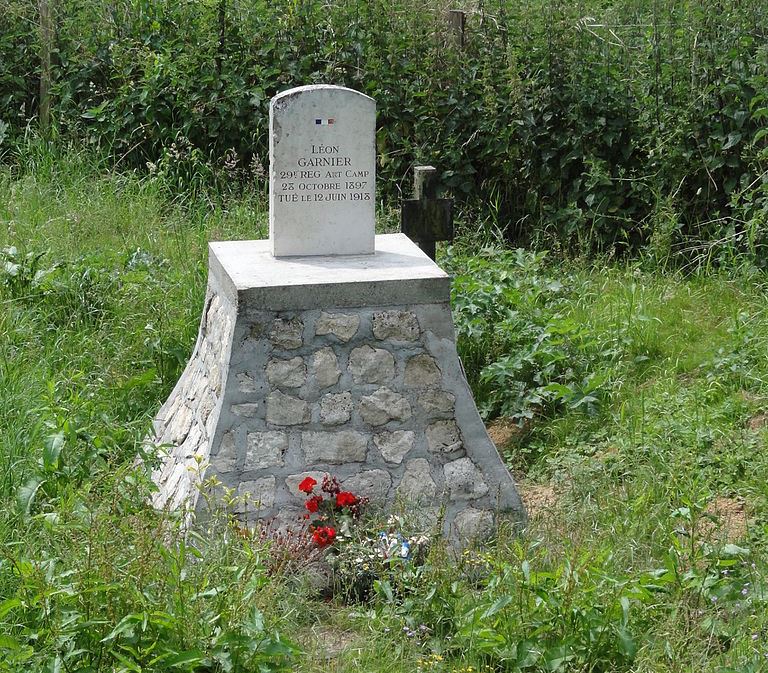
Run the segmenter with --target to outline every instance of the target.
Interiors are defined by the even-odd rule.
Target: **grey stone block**
[[[306,464],[310,465],[319,463],[340,464],[365,461],[367,452],[367,439],[365,435],[353,430],[342,430],[340,431],[307,431],[302,433],[301,442]]]
[[[310,411],[309,404],[305,401],[298,398],[286,395],[279,391],[273,391],[267,396],[266,413],[266,418],[267,422],[273,425],[285,426],[298,425],[310,422]]]
[[[412,414],[410,403],[404,396],[387,388],[379,388],[372,394],[361,398],[359,409],[360,416],[364,423],[374,426],[380,426],[394,420],[404,421],[410,418]]]
[[[424,502],[432,502],[437,494],[437,486],[431,475],[430,464],[426,459],[420,458],[407,461],[404,473],[397,488],[397,493],[399,497],[409,502],[417,503]]]
[[[235,507],[235,511],[239,513],[251,510],[258,510],[269,509],[273,507],[275,503],[276,485],[276,480],[274,476],[268,476],[254,480],[240,482],[237,489],[238,501]]]
[[[230,410],[234,415],[242,417],[255,417],[258,413],[260,407],[260,403],[245,403],[241,404],[236,404],[231,406]]]
[[[349,359],[349,370],[353,377],[355,383],[382,384],[391,382],[394,378],[395,372],[395,358],[389,350],[374,348],[367,344],[351,351]]]
[[[204,425],[215,406],[217,402],[217,398],[212,391],[208,391],[201,394],[201,399],[198,410],[200,420]]]
[[[276,258],[271,254],[271,242],[266,240],[210,242],[209,247],[209,283],[232,303],[248,309],[274,311],[293,311],[332,307],[347,308],[386,306],[401,306],[449,301],[450,278],[425,255],[403,234],[377,235],[375,255],[315,257],[309,265],[304,259]]]
[[[315,351],[312,357],[312,375],[319,389],[327,388],[337,383],[341,375],[341,370],[339,369],[337,357],[331,347],[326,347]]]
[[[227,474],[235,471],[237,466],[237,451],[235,437],[232,432],[225,432],[222,438],[218,452],[212,460],[212,464],[219,473],[223,474]]]
[[[383,504],[386,500],[392,481],[389,472],[379,469],[361,471],[342,481],[342,489],[347,490],[359,496],[368,497],[372,503]]]
[[[372,327],[374,336],[378,339],[383,340],[406,341],[414,341],[419,338],[420,333],[418,320],[415,314],[409,311],[400,311],[395,310],[374,313],[372,320]]]
[[[322,311],[316,322],[315,331],[316,335],[324,335],[331,334],[337,337],[341,341],[346,343],[356,334],[360,324],[360,318],[359,314],[327,313]]]
[[[164,403],[154,421],[163,432],[167,432],[171,426],[174,417],[182,403],[182,398],[180,395],[172,393],[168,400]]]
[[[417,402],[426,413],[440,413],[445,414],[454,412],[455,400],[455,396],[450,392],[443,390],[424,390],[418,394]]]
[[[306,381],[306,377],[307,373],[306,366],[302,357],[298,356],[290,359],[270,359],[267,364],[266,371],[267,379],[270,384],[277,387],[288,388],[294,388],[301,387]]]
[[[269,334],[269,339],[275,347],[287,350],[293,350],[301,347],[303,342],[302,334],[303,332],[303,325],[302,321],[297,319],[289,320],[279,318],[274,320],[271,326]]]
[[[333,394],[327,394],[322,397],[320,403],[320,420],[322,424],[332,426],[344,424],[350,420],[352,408],[352,396],[350,392],[344,392]]]
[[[487,494],[489,489],[483,478],[482,474],[469,457],[465,457],[445,464],[443,468],[447,487],[452,499],[474,499],[479,498]]]
[[[457,543],[459,547],[464,547],[480,541],[486,540],[492,533],[494,529],[494,517],[493,512],[486,510],[476,509],[472,507],[467,507],[458,513],[454,519],[452,526],[453,530],[452,536]]]
[[[186,396],[189,401],[193,401],[199,399],[204,394],[210,390],[210,385],[208,377],[203,369],[199,369],[190,379]]]
[[[386,462],[394,464],[400,464],[404,458],[414,445],[415,432],[399,430],[391,432],[384,432],[374,435],[374,442]]]
[[[277,431],[247,433],[247,447],[244,470],[251,470],[282,466],[284,462],[283,457],[288,447],[288,438],[286,433]]]
[[[436,453],[450,453],[462,448],[462,443],[459,428],[454,420],[441,420],[433,423],[427,427],[426,431],[427,443],[429,451]]]
[[[191,408],[182,403],[169,423],[163,439],[163,443],[170,443],[178,446],[185,440],[191,428],[194,418],[194,414]]]
[[[426,354],[421,354],[410,358],[406,363],[404,379],[405,386],[409,388],[429,388],[439,386],[442,381],[442,377],[441,372],[433,357]]]

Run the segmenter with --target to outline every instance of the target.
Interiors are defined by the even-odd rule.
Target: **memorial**
[[[271,252],[276,256],[374,254],[375,218],[375,102],[369,97],[346,88],[323,85],[315,85],[288,90],[276,96],[270,105],[270,230]]]
[[[246,525],[270,518],[289,525],[303,515],[303,496],[296,487],[307,476],[335,475],[347,489],[388,508],[398,501],[441,523],[444,533],[456,539],[487,538],[502,515],[520,521],[525,515],[512,479],[487,434],[476,409],[456,351],[450,312],[450,278],[403,234],[375,235],[375,103],[370,97],[342,87],[311,86],[288,90],[272,99],[270,119],[270,240],[210,243],[208,289],[197,342],[187,368],[154,422],[154,442],[165,450],[164,463],[152,474],[157,486],[156,507],[198,507],[202,481],[214,477],[219,489],[238,494],[234,508]]]

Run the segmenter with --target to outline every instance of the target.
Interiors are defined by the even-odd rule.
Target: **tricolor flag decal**
[[[336,122],[334,118],[315,118],[315,125],[332,125]]]

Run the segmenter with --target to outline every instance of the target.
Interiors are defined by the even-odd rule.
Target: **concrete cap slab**
[[[209,243],[209,267],[211,276],[239,307],[263,310],[303,310],[318,308],[442,303],[449,301],[450,277],[403,234],[376,235],[375,254],[340,256],[317,256],[277,258],[272,255],[270,240],[215,242]]]

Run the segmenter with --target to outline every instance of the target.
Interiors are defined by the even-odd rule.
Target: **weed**
[[[264,231],[264,207],[257,194],[221,198],[212,209],[209,194],[172,203],[156,181],[129,174],[104,173],[98,157],[46,155],[42,149],[31,156],[35,172],[0,170],[0,229],[19,269],[0,273],[0,669],[19,670],[208,670],[387,671],[593,671],[755,673],[764,669],[768,644],[766,613],[766,434],[768,333],[763,272],[735,256],[728,269],[701,266],[690,274],[658,271],[668,243],[658,239],[658,262],[570,261],[551,255],[498,248],[499,240],[479,233],[443,251],[445,265],[455,276],[453,297],[460,352],[479,404],[489,416],[509,412],[524,426],[504,453],[508,462],[558,495],[520,534],[501,529],[495,541],[461,555],[433,539],[413,564],[396,555],[417,531],[406,524],[371,523],[338,562],[338,581],[351,590],[318,599],[302,542],[278,550],[274,540],[244,534],[225,516],[214,516],[189,533],[180,513],[154,512],[146,504],[153,488],[146,473],[132,467],[142,438],[193,345],[204,294],[206,241],[213,237],[250,238]],[[355,644],[329,657],[321,649],[303,654],[292,643],[316,625],[329,641],[339,631]],[[727,505],[738,503],[739,526],[726,524]],[[605,166],[595,162],[589,179],[598,180]],[[370,576],[356,559],[371,559]]]

